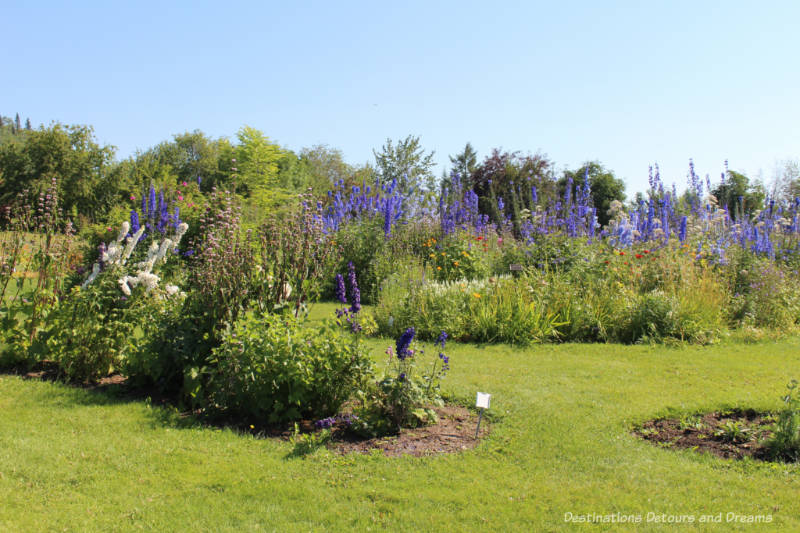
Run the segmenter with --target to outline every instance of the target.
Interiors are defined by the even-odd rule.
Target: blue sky
[[[294,150],[321,143],[341,149],[349,163],[362,164],[389,138],[419,135],[426,149],[435,150],[439,173],[468,140],[483,158],[494,147],[547,154],[561,169],[597,159],[626,181],[629,195],[646,187],[648,165],[658,161],[665,180],[684,188],[689,157],[694,158],[698,171],[718,177],[727,158],[732,169],[770,179],[777,160],[800,157],[800,31],[800,2],[675,1],[597,2],[312,2],[12,2],[1,0],[4,80],[0,85],[0,114],[30,117],[34,125],[56,121],[93,125],[99,141],[116,145],[121,158],[185,131],[199,129],[212,136],[232,136],[244,123],[260,129],[279,144]]]

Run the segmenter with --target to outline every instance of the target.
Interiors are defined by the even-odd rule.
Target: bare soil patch
[[[766,450],[761,443],[772,434],[771,429],[775,419],[771,414],[740,409],[736,410],[686,416],[681,418],[667,418],[648,421],[632,433],[652,443],[666,448],[681,449],[690,449],[700,452],[706,452],[725,459],[742,459],[746,457],[768,461]]]
[[[435,409],[439,420],[437,424],[411,429],[403,429],[398,435],[369,439],[357,439],[345,433],[341,435],[334,433],[330,448],[341,454],[354,453],[368,454],[375,450],[380,450],[385,456],[398,457],[403,455],[422,456],[461,452],[475,447],[482,437],[486,436],[490,430],[488,421],[483,417],[478,438],[476,438],[476,430],[478,415],[461,406],[447,406]]]

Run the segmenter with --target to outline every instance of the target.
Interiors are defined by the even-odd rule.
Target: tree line
[[[309,189],[324,203],[326,192],[336,185],[388,184],[396,181],[399,192],[433,206],[438,195],[452,188],[454,179],[478,194],[480,211],[501,223],[500,206],[548,204],[563,198],[569,185],[574,195],[588,178],[599,224],[606,224],[611,201],[625,201],[625,183],[596,160],[574,168],[559,171],[546,155],[493,150],[481,160],[470,143],[449,158],[451,165],[438,179],[433,172],[433,152],[425,151],[418,136],[411,135],[397,141],[388,138],[380,149],[373,150],[374,161],[359,165],[347,164],[341,151],[322,144],[294,151],[281,146],[256,128],[244,125],[232,139],[211,137],[198,130],[177,134],[170,139],[124,159],[117,159],[115,146],[98,144],[91,126],[54,123],[33,128],[28,118],[23,128],[18,112],[13,119],[0,115],[0,206],[10,205],[27,194],[29,201],[47,189],[55,178],[58,184],[62,212],[79,227],[106,221],[115,208],[119,210],[151,186],[170,189],[178,184],[197,183],[201,194],[217,189],[234,189],[253,218],[286,205],[287,200]],[[764,185],[738,172],[728,170],[723,183],[714,190],[720,204],[739,216],[757,207],[767,193]],[[800,192],[800,172],[788,162],[780,185],[772,193],[787,196]],[[634,203],[644,197],[641,193],[633,197]]]

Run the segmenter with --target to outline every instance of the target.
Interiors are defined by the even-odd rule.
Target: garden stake
[[[476,406],[480,409],[478,421],[476,429],[475,439],[479,438],[478,437],[480,425],[483,413],[485,409],[489,408],[491,395],[486,393],[478,392],[476,399]]]
[[[477,424],[475,437],[476,439],[478,438],[479,430],[483,412],[484,412],[484,409],[481,409],[479,413],[478,423]]]

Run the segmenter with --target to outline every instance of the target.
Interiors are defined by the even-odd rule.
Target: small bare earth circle
[[[633,434],[658,446],[673,449],[690,449],[711,454],[726,459],[742,459],[748,457],[761,460],[769,460],[767,451],[762,442],[771,436],[774,418],[771,414],[759,412],[751,409],[738,409],[730,411],[715,412],[685,416],[681,418],[666,418],[651,420],[634,430]]]

